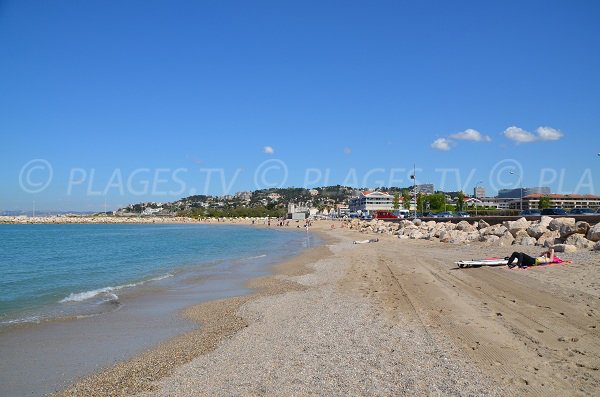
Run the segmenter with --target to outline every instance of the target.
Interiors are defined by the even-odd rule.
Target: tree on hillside
[[[545,197],[541,197],[539,201],[539,209],[541,209],[550,208],[551,204],[551,200],[550,197],[544,196]]]

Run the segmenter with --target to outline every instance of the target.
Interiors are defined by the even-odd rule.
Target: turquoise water
[[[243,266],[263,267],[287,255],[293,255],[311,243],[306,233],[273,229],[252,228],[243,226],[205,225],[0,225],[0,324],[11,324],[21,322],[34,322],[55,317],[94,314],[114,308],[126,293],[186,274],[207,278],[214,273],[232,272]]]

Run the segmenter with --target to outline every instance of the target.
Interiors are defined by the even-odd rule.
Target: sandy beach
[[[407,396],[528,395],[593,396],[600,392],[600,335],[598,318],[600,289],[597,253],[590,252],[569,254],[573,264],[510,271],[506,266],[459,269],[453,264],[454,260],[506,255],[514,248],[484,247],[480,245],[453,245],[420,240],[406,240],[380,235],[377,243],[356,245],[351,242],[373,236],[338,227],[332,230],[329,222],[320,222],[312,228],[327,240],[327,245],[310,250],[276,268],[276,275],[255,279],[249,284],[256,292],[251,295],[215,301],[189,308],[184,314],[202,325],[199,329],[182,335],[127,361],[82,380],[58,395],[122,396],[273,395],[403,395]]]

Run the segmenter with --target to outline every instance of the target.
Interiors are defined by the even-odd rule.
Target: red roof
[[[531,199],[546,197],[557,199],[600,199],[600,196],[587,194],[583,195],[577,194],[564,194],[566,195],[558,194],[532,194],[522,197]]]
[[[374,193],[381,193],[386,195],[390,195],[389,194],[388,192],[374,191],[365,191],[361,192],[361,193],[366,196]]]

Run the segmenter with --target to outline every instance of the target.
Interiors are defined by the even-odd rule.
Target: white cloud
[[[504,131],[504,135],[509,139],[519,143],[533,142],[538,138],[533,134],[518,127],[514,126],[508,128]]]
[[[464,131],[450,135],[450,138],[452,138],[460,140],[467,140],[480,142],[484,141],[487,142],[491,141],[491,137],[487,136],[488,135],[483,135],[478,131],[474,129],[468,129]]]
[[[515,126],[513,126],[508,128],[504,131],[504,135],[509,139],[513,140],[517,143],[525,143],[539,141],[546,141],[557,140],[561,139],[563,135],[560,131],[550,127],[538,127],[536,130],[536,134],[527,131]]]
[[[263,153],[268,154],[274,154],[274,150],[273,147],[269,146],[265,146],[263,149]]]
[[[450,150],[450,143],[451,143],[448,139],[444,138],[437,138],[431,145],[432,148],[439,150],[447,151]]]
[[[560,131],[550,127],[538,127],[536,131],[538,135],[538,139],[541,140],[545,141],[550,140],[559,140],[563,135]]]

